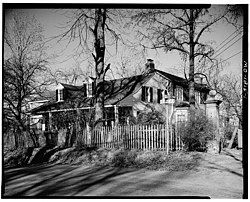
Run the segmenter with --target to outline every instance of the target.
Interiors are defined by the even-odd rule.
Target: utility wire
[[[212,66],[211,67],[211,68],[219,64],[221,64],[221,63],[226,61],[239,54],[243,52],[241,51],[239,51],[239,52],[233,55],[222,61],[221,61],[218,63]]]
[[[239,36],[242,32],[239,33],[231,39],[225,44],[220,48],[214,52],[214,54],[219,52],[219,50],[220,50],[226,46],[228,44],[234,39]],[[241,35],[241,37],[242,37],[242,36]]]
[[[233,33],[235,33],[241,29],[242,28],[244,27],[242,25],[240,28],[235,31],[229,36],[218,45],[215,49],[216,49],[228,39],[233,35],[235,34]]]
[[[242,28],[244,27],[242,25],[240,28],[235,31],[220,43],[215,49],[217,49],[219,46],[220,48],[213,53],[215,54],[229,43],[235,38],[243,32],[243,30],[236,34],[238,35],[235,36],[231,39],[225,44],[221,47],[220,46],[221,45],[226,41],[238,31]],[[199,64],[202,59],[201,57],[199,61],[198,62]],[[242,36],[241,37],[242,39]]]
[[[231,45],[227,47],[222,51],[215,56],[213,57],[215,58],[224,52],[229,48],[232,46],[241,39],[242,39],[242,35],[241,37],[234,42],[235,43],[229,44]]]

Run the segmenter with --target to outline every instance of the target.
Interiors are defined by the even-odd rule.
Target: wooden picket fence
[[[78,136],[77,141],[81,141],[81,144],[87,146],[92,146],[110,148],[118,148],[122,146],[126,149],[152,150],[167,150],[165,151],[174,150],[179,150],[183,149],[183,145],[180,138],[177,134],[174,129],[172,130],[166,127],[166,125],[162,125],[121,125],[114,127],[103,127],[95,128],[91,133],[88,129],[84,129],[81,135]]]

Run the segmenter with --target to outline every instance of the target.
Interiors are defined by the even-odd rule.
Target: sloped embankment
[[[96,148],[84,148],[80,149],[76,147],[65,148],[59,147],[50,148],[48,147],[43,147],[41,148],[29,148],[21,150],[9,152],[4,158],[4,163],[5,167],[19,167],[37,164],[49,163],[58,164],[83,165],[83,166],[106,165],[118,167],[122,167],[145,168],[152,170],[170,170],[168,171],[177,170],[186,170],[195,169],[199,165],[200,159],[201,154],[197,152],[173,152],[167,155],[166,151],[147,151],[129,150],[125,150],[122,148],[118,149]]]

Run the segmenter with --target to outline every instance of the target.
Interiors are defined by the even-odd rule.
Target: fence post
[[[176,133],[175,136],[172,135],[168,124],[144,125],[118,125],[113,128],[105,126],[94,128],[91,133],[88,123],[85,129],[82,130],[82,135],[78,139],[82,139],[82,142],[88,146],[93,145],[97,145],[98,147],[115,148],[122,143],[124,148],[127,149],[155,150],[159,150],[158,149],[166,151],[168,155],[172,147],[176,147],[176,150],[180,150],[183,149],[183,144],[180,135],[178,134],[178,127],[180,122],[177,122],[174,128]]]
[[[139,149],[142,149],[143,151],[142,144],[142,136],[141,129],[141,125],[138,125],[138,129],[139,141]]]
[[[169,128],[167,127],[165,127],[165,131],[166,143],[167,154],[169,154],[170,145],[168,144],[170,143],[169,138]]]

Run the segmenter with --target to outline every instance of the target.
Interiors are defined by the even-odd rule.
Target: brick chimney
[[[147,71],[151,71],[155,70],[155,65],[153,60],[151,59],[147,59],[147,62],[145,66],[146,66],[146,71],[149,72]]]

